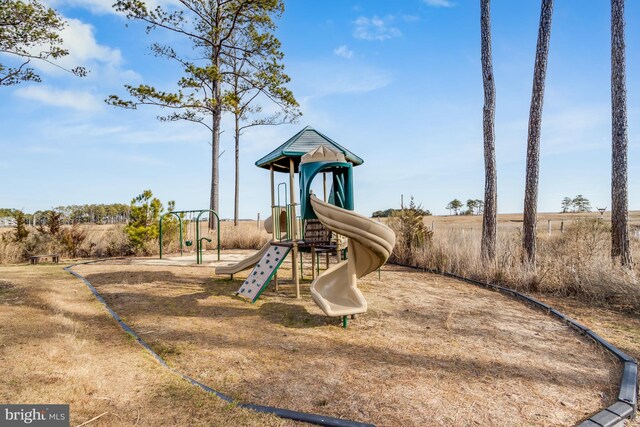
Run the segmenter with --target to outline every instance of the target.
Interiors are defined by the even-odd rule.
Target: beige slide
[[[256,253],[248,257],[233,265],[216,267],[214,274],[235,274],[247,269],[252,268],[257,264],[268,250],[272,242],[270,240]],[[273,232],[272,218],[271,216],[264,220],[264,227],[268,234],[272,234]]]
[[[357,213],[326,203],[311,195],[310,197],[312,208],[323,225],[332,231],[348,238],[348,260],[341,262],[327,270],[314,281],[311,286],[311,294],[313,299],[327,316],[344,316],[367,312],[367,302],[357,286],[357,279],[366,275],[376,270],[386,262],[391,254],[395,243],[395,233],[387,226]]]
[[[267,251],[271,245],[272,241],[269,241],[256,253],[246,258],[235,264],[227,266],[220,266],[215,268],[215,274],[235,274],[247,269],[252,268],[260,261],[262,257]]]

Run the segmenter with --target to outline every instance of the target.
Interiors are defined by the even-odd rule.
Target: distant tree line
[[[582,195],[578,195],[574,198],[564,197],[562,201],[562,213],[577,212],[590,212],[592,209],[589,199],[588,199]]]
[[[131,210],[130,205],[118,203],[112,204],[94,204],[61,206],[48,210],[39,210],[31,214],[25,213],[19,210],[8,208],[0,208],[0,217],[9,217],[16,218],[20,215],[26,223],[35,226],[41,226],[46,224],[52,213],[54,213],[59,216],[59,221],[63,224],[80,224],[84,223],[101,224],[108,224],[125,223],[129,221]]]
[[[445,208],[449,210],[450,214],[454,213],[456,215],[479,215],[483,212],[484,208],[484,204],[483,200],[479,199],[468,199],[466,203],[466,209],[463,209],[465,206],[462,201],[456,198],[449,202]]]
[[[159,221],[165,210],[164,206],[158,198],[154,197],[151,190],[145,190],[128,204],[109,204],[61,206],[53,209],[27,214],[15,209],[0,208],[0,219],[4,215],[12,219],[12,231],[0,233],[0,242],[15,244],[21,254],[20,259],[24,260],[29,256],[39,253],[48,253],[52,251],[72,257],[136,255],[137,254],[148,255],[157,250],[157,242],[159,234]],[[125,227],[111,227],[101,239],[107,240],[100,250],[94,251],[99,242],[87,240],[89,236],[83,224],[102,224],[124,222]],[[163,222],[164,245],[168,247],[179,238],[179,220],[172,215]],[[169,201],[167,205],[168,211],[174,211],[175,201]]]

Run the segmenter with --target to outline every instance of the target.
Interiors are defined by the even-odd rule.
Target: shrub
[[[63,246],[66,251],[72,258],[76,258],[82,245],[87,237],[86,231],[79,226],[80,225],[76,223],[71,226],[63,229],[60,234],[60,242]],[[91,250],[85,252],[85,255],[88,256]]]
[[[155,250],[153,246],[159,235],[159,219],[164,209],[160,200],[154,197],[151,190],[146,190],[131,201],[131,210],[129,222],[125,228],[127,234],[132,248],[135,253],[141,253],[147,255],[153,253]],[[169,200],[168,205],[169,211],[174,210],[175,202]]]
[[[428,230],[425,225],[423,220],[424,212],[421,206],[416,204],[411,196],[408,208],[397,211],[393,216],[390,225],[396,234],[396,245],[393,255],[393,259],[399,262],[405,263],[410,261],[412,254],[429,243],[430,243],[432,235],[432,231]]]
[[[16,210],[18,211],[14,211],[14,217],[16,221],[15,229],[13,235],[13,240],[16,242],[22,242],[28,237],[29,233],[27,229],[26,217],[22,211]]]

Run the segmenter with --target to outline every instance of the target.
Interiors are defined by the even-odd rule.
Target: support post
[[[551,220],[548,220],[548,225],[547,227],[548,235],[551,235]]]
[[[312,274],[312,280],[315,280],[316,276],[316,252],[315,247],[312,247],[311,250],[312,266],[311,264]]]
[[[289,159],[290,190],[291,215],[290,217],[292,234],[291,239],[293,244],[292,257],[292,273],[293,279],[296,289],[296,298],[300,299],[300,289],[299,278],[297,268],[298,247],[297,238],[297,225],[295,204],[295,192],[294,188],[295,168],[293,157]]]
[[[276,226],[276,220],[278,220],[279,222],[279,218],[276,219],[276,215],[275,208],[275,187],[274,172],[273,165],[270,165],[270,171],[271,193],[271,209],[272,231],[272,241],[275,241],[276,233],[278,232]]]
[[[279,233],[279,229],[276,226],[276,222],[277,220],[279,225],[279,215],[276,215],[275,202],[275,183],[274,170],[273,165],[270,165],[270,173],[271,195],[271,211],[272,231],[272,235],[271,240],[274,241],[276,240],[276,233]],[[273,278],[275,289],[277,292],[279,289],[278,274],[276,272]]]
[[[326,176],[326,172],[323,172],[323,190],[324,202],[327,202],[327,193]]]

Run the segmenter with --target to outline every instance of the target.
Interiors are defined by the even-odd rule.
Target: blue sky
[[[366,160],[354,170],[356,210],[365,214],[400,205],[400,195],[410,196],[436,214],[447,214],[446,205],[452,199],[482,198],[484,185],[482,123],[483,90],[481,77],[478,0],[326,1],[288,0],[278,30],[292,89],[305,113],[299,124],[249,129],[242,138],[240,217],[247,218],[269,214],[268,172],[254,167],[254,162],[309,124]],[[110,0],[49,0],[70,23],[63,36],[71,55],[63,60],[65,65],[85,65],[91,72],[87,78],[76,78],[52,68],[39,66],[44,82],[1,88],[0,109],[3,124],[0,139],[0,206],[32,211],[70,204],[127,202],[146,188],[164,201],[175,199],[178,210],[209,207],[210,148],[206,131],[192,123],[162,123],[156,120],[159,110],[147,107],[132,111],[113,109],[102,102],[110,94],[124,95],[123,85],[146,83],[172,90],[180,74],[172,64],[148,55],[151,42],[168,42],[183,50],[189,46],[175,36],[158,30],[146,35],[142,27],[113,12]],[[584,194],[596,207],[610,206],[610,22],[608,0],[559,0],[555,5],[542,127],[539,211],[559,211],[562,197]],[[492,1],[493,60],[497,88],[496,137],[498,172],[499,213],[522,212],[527,128],[540,1]],[[628,115],[629,127],[629,209],[640,209],[640,43],[640,2],[626,2]],[[231,129],[226,121],[221,146],[221,218],[233,216],[233,145]]]

